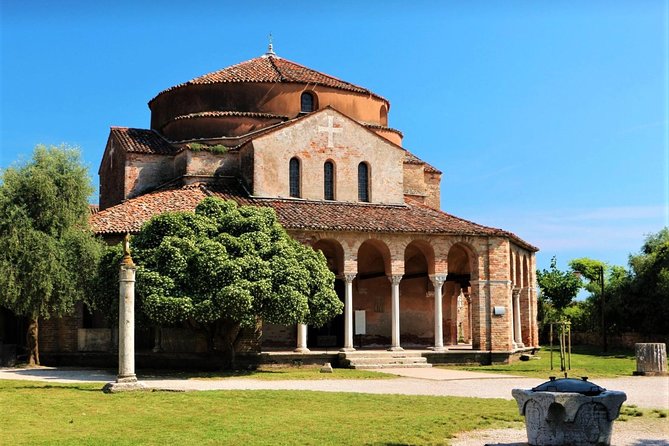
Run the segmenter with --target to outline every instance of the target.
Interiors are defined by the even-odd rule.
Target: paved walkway
[[[531,388],[545,381],[544,379],[519,377],[515,376],[434,368],[416,368],[414,369],[384,369],[383,372],[398,375],[398,379],[372,380],[292,380],[276,381],[258,380],[250,378],[233,378],[200,380],[196,379],[142,379],[148,387],[156,389],[183,391],[228,390],[303,390],[364,393],[451,396],[512,399],[511,388]],[[626,404],[632,404],[644,408],[658,408],[669,409],[669,377],[630,377],[608,379],[595,379],[595,383],[605,388],[625,392],[628,397]],[[12,379],[46,381],[66,383],[81,382],[96,382],[103,383],[115,380],[115,375],[103,370],[55,368],[37,368],[35,369],[0,369],[0,379]]]

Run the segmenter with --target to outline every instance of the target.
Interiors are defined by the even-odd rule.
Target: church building
[[[402,132],[388,126],[390,102],[374,92],[277,56],[270,47],[266,54],[169,88],[150,99],[151,121],[149,129],[112,127],[99,170],[100,190],[99,210],[90,217],[94,230],[110,241],[120,240],[126,233],[135,234],[146,221],[162,212],[192,210],[202,199],[212,195],[247,205],[272,207],[292,238],[323,252],[336,278],[336,290],[344,304],[344,313],[323,327],[263,325],[259,348],[263,351],[355,350],[362,349],[494,352],[507,357],[538,346],[535,247],[509,232],[456,217],[440,210],[440,171],[402,147]],[[85,316],[79,316],[76,341],[48,342],[41,349],[91,350],[85,329]]]

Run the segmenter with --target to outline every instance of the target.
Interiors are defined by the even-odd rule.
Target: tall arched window
[[[332,161],[327,161],[324,165],[324,200],[334,200],[334,165]]]
[[[289,181],[290,197],[300,197],[300,163],[298,158],[291,158],[289,165]]]
[[[387,107],[384,105],[382,105],[380,109],[380,119],[381,125],[386,126],[388,125],[388,114]]]
[[[363,202],[369,202],[369,166],[365,162],[361,162],[358,167],[358,201]]]
[[[304,113],[308,113],[314,111],[315,107],[315,102],[313,94],[308,92],[303,92],[301,96],[301,112]]]

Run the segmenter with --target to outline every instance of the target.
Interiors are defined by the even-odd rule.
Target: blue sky
[[[65,1],[0,1],[0,169],[29,156],[36,143],[78,145],[95,181],[110,125],[149,128],[148,101],[165,88],[265,53],[270,31],[278,55],[372,90],[390,100],[389,125],[403,131],[405,147],[444,172],[442,183],[442,208],[451,214],[512,231],[540,248],[538,267],[547,267],[554,254],[563,268],[571,258],[586,256],[621,265],[641,246],[645,235],[669,225],[668,32],[669,8],[668,0],[615,2],[455,1],[225,2]]]

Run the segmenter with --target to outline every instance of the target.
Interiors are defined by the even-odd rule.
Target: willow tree
[[[29,320],[27,336],[28,363],[34,365],[39,364],[38,319],[63,315],[72,311],[75,303],[85,298],[94,278],[101,247],[90,230],[88,220],[90,215],[88,197],[93,191],[87,170],[80,162],[79,152],[74,148],[36,146],[31,161],[3,170],[0,174],[0,305]]]
[[[255,326],[259,318],[271,323],[286,324],[303,323],[320,326],[342,311],[343,305],[334,291],[334,275],[329,271],[323,254],[303,245],[291,238],[280,224],[273,209],[264,207],[240,206],[233,202],[210,197],[202,201],[193,212],[167,213],[153,217],[131,241],[133,261],[138,265],[136,293],[140,318],[155,326],[185,325],[206,332],[210,352],[217,350],[232,361],[243,328]],[[105,298],[105,290],[112,290],[111,284],[106,284],[118,269],[119,248],[110,248],[101,264],[99,299]],[[114,293],[107,293],[105,301],[99,304],[111,314],[116,306]]]

